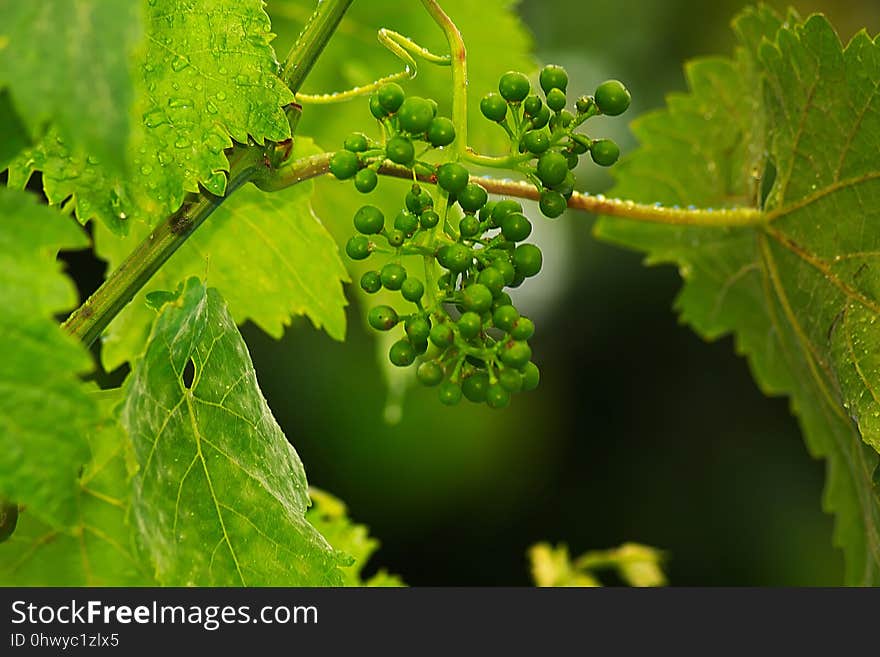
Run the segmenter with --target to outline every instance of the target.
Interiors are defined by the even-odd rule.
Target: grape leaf
[[[162,294],[164,301],[143,356],[137,361],[127,382],[120,418],[132,441],[137,465],[133,511],[141,541],[155,565],[157,579],[164,585],[334,585],[342,582],[339,556],[303,517],[309,504],[306,480],[302,464],[275,421],[261,393],[247,349],[219,293],[191,277],[176,295]]]
[[[366,526],[354,523],[350,520],[346,506],[342,501],[326,492],[312,487],[309,492],[313,505],[306,514],[306,518],[334,548],[352,557],[352,564],[343,568],[345,586],[355,586],[391,587],[404,585],[401,579],[382,570],[367,579],[363,578],[362,571],[367,562],[379,547],[379,541],[369,535],[369,531]]]
[[[763,205],[769,222],[754,228],[707,228],[648,225],[606,218],[596,224],[599,237],[648,252],[648,263],[675,262],[685,282],[676,304],[682,319],[708,340],[733,333],[738,351],[747,357],[758,384],[766,394],[789,395],[812,455],[827,459],[828,479],[824,507],[836,514],[836,542],[845,549],[848,584],[880,583],[880,500],[872,479],[880,446],[877,355],[880,339],[875,322],[880,306],[880,273],[874,265],[880,234],[872,228],[880,219],[880,46],[862,31],[844,49],[828,21],[817,15],[802,23],[792,14],[785,23],[768,9],[747,10],[733,23],[741,44],[734,59],[711,58],[694,61],[685,69],[691,93],[670,96],[667,109],[646,115],[632,126],[643,147],[620,164],[615,194],[640,201],[708,206]]]
[[[95,391],[89,394],[99,407],[101,420],[87,435],[93,457],[78,480],[76,519],[73,524],[60,530],[50,527],[36,518],[26,509],[21,513],[16,531],[8,541],[0,545],[0,585],[21,586],[138,586],[155,584],[138,556],[131,526],[126,522],[131,489],[126,464],[131,444],[117,423],[113,408],[120,400],[120,390],[108,391]]]
[[[75,514],[76,481],[78,468],[89,459],[85,436],[96,419],[94,404],[76,374],[91,369],[91,360],[86,349],[59,329],[52,316],[74,305],[78,297],[71,282],[63,275],[55,258],[59,248],[81,248],[87,245],[85,235],[75,224],[55,211],[39,205],[33,195],[0,187],[0,307],[0,342],[8,346],[0,360],[0,496],[26,506],[28,512],[57,527],[68,523]]]
[[[73,154],[62,134],[52,133],[17,162],[11,179],[20,186],[33,170],[42,170],[46,195],[54,205],[73,195],[77,217],[83,222],[97,216],[116,233],[124,234],[134,218],[153,222],[179,207],[186,191],[198,191],[199,183],[216,195],[225,191],[228,162],[223,151],[235,140],[246,144],[249,136],[258,142],[288,138],[291,131],[282,107],[292,101],[292,95],[277,76],[277,63],[270,42],[273,36],[261,0],[157,0],[149,4],[146,19],[147,43],[140,66],[130,143],[127,151],[128,175],[110,175],[95,154]]]
[[[27,130],[12,104],[8,91],[3,89],[0,93],[0,171],[6,169],[11,161],[25,148],[31,144]]]
[[[141,38],[141,13],[139,3],[101,0],[45,0],[40,2],[5,2],[0,5],[0,88],[9,87],[18,113],[35,137],[50,119],[63,137],[79,150],[91,153],[118,170],[122,168],[129,129],[129,111],[133,94],[131,57]]]
[[[173,289],[177,282],[193,275],[205,275],[210,284],[223,292],[232,314],[239,324],[250,319],[272,336],[280,338],[292,315],[306,314],[317,328],[323,328],[335,339],[342,340],[345,333],[344,295],[341,282],[348,279],[335,242],[311,210],[312,182],[305,182],[279,192],[265,193],[251,186],[240,189],[221,205],[149,282],[144,290]],[[105,335],[101,359],[109,370],[134,357],[142,350],[155,315],[145,304],[143,291],[113,322]],[[96,252],[115,268],[150,230],[141,224],[128,238],[120,239],[96,225]],[[306,156],[317,151],[308,139],[296,139],[293,157]]]

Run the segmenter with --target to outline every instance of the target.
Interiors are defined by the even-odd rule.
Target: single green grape
[[[421,300],[424,293],[424,285],[419,279],[408,276],[403,282],[400,289],[402,296],[408,301],[415,303]]]
[[[400,290],[403,283],[407,277],[407,273],[404,267],[395,263],[388,263],[382,267],[380,274],[382,283],[385,288],[393,291]]]
[[[394,224],[394,228],[401,231],[407,235],[413,234],[419,228],[419,220],[417,216],[408,211],[405,210],[398,213],[395,218]]]
[[[459,231],[462,237],[467,238],[471,238],[477,235],[480,231],[480,227],[481,225],[479,219],[475,216],[471,214],[467,214],[459,221]]]
[[[531,277],[536,275],[541,270],[542,264],[542,254],[539,248],[532,244],[521,244],[514,250],[514,264],[516,271],[526,277]]]
[[[595,163],[601,166],[611,166],[616,162],[620,154],[619,148],[614,141],[607,139],[600,139],[593,142],[591,148],[591,156]]]
[[[528,219],[520,213],[516,212],[507,215],[502,219],[501,226],[501,230],[504,237],[513,242],[519,242],[524,240],[532,233],[532,226]]]
[[[457,200],[462,209],[466,212],[476,212],[488,201],[488,195],[485,189],[481,186],[475,183],[468,183],[457,195]]]
[[[523,101],[528,95],[531,89],[528,78],[522,73],[514,71],[509,71],[503,75],[500,79],[498,88],[501,95],[507,102],[516,103]]]
[[[536,117],[540,112],[543,106],[543,102],[540,97],[534,94],[530,94],[523,102],[524,113],[530,117]]]
[[[452,143],[455,138],[455,131],[453,122],[449,118],[443,117],[435,117],[429,125],[427,132],[427,137],[432,146],[437,147],[443,147]]]
[[[366,292],[370,294],[376,293],[381,289],[382,285],[379,271],[367,271],[362,276],[360,280],[360,287]]]
[[[393,343],[389,351],[389,359],[392,364],[399,367],[405,367],[411,365],[414,361],[416,357],[416,351],[413,345],[404,338]]]
[[[523,383],[523,376],[516,370],[508,368],[503,368],[499,374],[498,379],[501,386],[511,393],[519,392],[521,390]]]
[[[560,183],[563,181],[568,170],[567,162],[564,156],[559,153],[551,151],[545,153],[538,159],[537,168],[537,176],[546,186],[551,187]]]
[[[456,324],[462,337],[467,340],[474,338],[478,335],[482,327],[482,322],[479,315],[475,312],[469,311],[462,314]]]
[[[383,214],[379,208],[371,205],[364,205],[356,211],[353,222],[357,231],[365,235],[376,234],[380,233],[384,227],[385,219]]]
[[[491,216],[494,226],[500,226],[503,219],[508,214],[516,212],[521,213],[523,212],[523,208],[520,203],[511,199],[504,199],[495,203]]]
[[[388,113],[379,101],[378,95],[375,93],[369,98],[369,108],[371,113],[376,119],[381,120],[385,119],[388,115]]]
[[[537,388],[540,380],[540,370],[534,362],[529,362],[522,368],[522,391],[528,392]]]
[[[493,303],[493,312],[502,306],[507,305],[512,305],[512,300],[506,292],[502,292],[502,293],[498,295]]]
[[[396,248],[402,246],[406,238],[406,234],[401,230],[395,228],[387,233],[386,238],[389,245]]]
[[[488,267],[479,273],[478,278],[478,282],[488,288],[494,297],[499,296],[503,290],[505,284],[503,276],[499,270],[493,267]]]
[[[426,386],[435,386],[439,384],[443,381],[445,374],[443,367],[438,363],[434,361],[425,361],[420,364],[417,370],[417,377],[422,384]]]
[[[365,259],[370,255],[371,247],[369,240],[365,235],[354,235],[346,242],[346,254],[353,260],[361,260]]]
[[[488,119],[499,123],[503,121],[506,115],[508,106],[504,98],[499,94],[492,92],[485,95],[480,102],[480,108],[483,115]]]
[[[438,395],[441,403],[448,406],[454,406],[460,402],[462,395],[462,390],[460,386],[450,381],[446,381],[439,386]]]
[[[599,85],[596,90],[594,96],[596,104],[602,113],[611,116],[616,116],[622,114],[629,107],[631,100],[631,95],[624,85],[619,80],[607,80]]]
[[[388,159],[398,164],[405,165],[409,165],[413,160],[415,156],[415,152],[413,144],[408,138],[398,135],[388,140],[385,148]]]
[[[520,317],[513,325],[509,332],[514,339],[519,340],[528,340],[534,335],[535,327],[533,321],[526,317]]]
[[[371,309],[368,314],[368,322],[373,329],[383,331],[387,331],[396,326],[399,320],[398,314],[392,307],[385,305],[380,305]]]
[[[520,317],[519,313],[513,305],[501,305],[493,312],[493,322],[496,327],[506,332],[509,332]]]
[[[463,395],[470,401],[476,403],[481,403],[486,401],[486,395],[489,384],[489,378],[487,374],[483,373],[477,373],[466,378],[462,381],[461,388]]]
[[[431,329],[429,336],[430,341],[439,348],[444,349],[450,346],[454,340],[454,332],[448,324],[442,323],[444,324],[439,323],[434,325]]]
[[[430,324],[426,318],[418,315],[412,317],[405,322],[405,332],[414,343],[422,343],[428,340],[431,328]]]
[[[506,408],[509,405],[511,397],[510,392],[499,383],[493,383],[495,384],[490,384],[486,390],[486,402],[489,407],[496,409]]]
[[[565,151],[562,153],[565,158],[569,171],[573,169],[578,165],[579,161],[578,155],[573,152],[569,151]]]
[[[434,109],[431,103],[425,99],[417,96],[410,96],[403,101],[397,113],[399,124],[401,129],[413,134],[421,134],[425,133],[434,117]]]
[[[551,110],[546,105],[542,105],[540,111],[532,118],[531,123],[532,129],[540,129],[548,125],[551,118]]]
[[[537,155],[546,151],[550,145],[550,141],[548,136],[545,131],[539,130],[530,130],[523,135],[521,142],[522,147],[526,150]]]
[[[492,293],[488,287],[480,283],[476,283],[464,288],[462,295],[462,302],[466,310],[472,312],[479,314],[483,314],[491,308],[493,297]]]
[[[565,93],[568,82],[568,77],[567,73],[563,67],[556,65],[547,65],[540,71],[539,79],[540,85],[543,91],[547,94],[554,89],[558,89]]]
[[[504,364],[518,369],[524,367],[531,357],[531,349],[526,342],[518,341],[511,341],[503,346],[500,356],[501,360]]]
[[[376,94],[381,105],[389,114],[396,112],[401,106],[405,98],[405,94],[403,88],[397,83],[391,82],[385,84],[377,90]]]
[[[359,163],[357,155],[351,151],[347,150],[342,150],[335,153],[331,158],[329,164],[329,170],[335,177],[341,180],[345,180],[354,176],[358,169]]]
[[[370,193],[375,189],[378,183],[378,177],[375,171],[368,168],[364,168],[357,172],[354,178],[354,185],[357,190],[362,193]]]
[[[461,272],[468,268],[472,262],[472,251],[464,245],[456,243],[456,244],[445,245],[438,250],[437,257],[438,262],[444,267],[453,272]]]
[[[547,107],[555,112],[559,112],[564,109],[566,102],[566,97],[564,92],[557,88],[553,88],[547,93],[546,98]]]
[[[549,218],[555,218],[561,215],[565,210],[567,206],[566,200],[560,192],[549,190],[543,190],[540,196],[539,207],[542,213]]]
[[[439,166],[437,170],[437,182],[440,187],[451,194],[456,195],[462,191],[468,183],[469,178],[469,174],[466,168],[460,164],[452,162],[448,162]]]
[[[427,210],[422,213],[419,218],[420,223],[423,228],[428,229],[432,228],[439,223],[439,215],[435,211],[431,210]]]
[[[344,141],[343,145],[345,149],[356,153],[368,150],[369,146],[368,138],[363,133],[351,133]]]
[[[515,269],[512,263],[506,260],[494,260],[491,267],[497,269],[502,275],[504,279],[505,285],[510,285],[515,277]]]

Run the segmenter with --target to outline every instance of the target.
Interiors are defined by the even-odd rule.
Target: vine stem
[[[61,324],[63,330],[90,345],[100,336],[110,323],[146,283],[223,201],[246,182],[254,182],[278,165],[290,151],[291,140],[263,146],[254,144],[238,145],[227,151],[230,166],[227,187],[223,196],[216,196],[204,190],[188,195],[180,209],[162,220],[93,294]],[[280,71],[281,78],[294,94],[298,91],[353,0],[321,0],[286,57]],[[292,104],[285,109],[293,133],[301,109],[299,105]]]
[[[768,215],[758,208],[742,207],[717,209],[685,208],[639,203],[633,201],[575,192],[568,201],[568,208],[587,212],[652,223],[687,226],[718,227],[736,227],[760,225],[768,221]],[[302,159],[291,161],[262,180],[258,186],[265,191],[276,191],[329,172],[329,161],[334,153],[322,153]],[[535,186],[522,181],[504,180],[487,177],[472,177],[491,194],[509,196],[538,201],[540,196]],[[385,162],[378,169],[378,174],[412,181],[413,172],[408,168]],[[421,182],[436,184],[436,175],[418,172],[415,177]]]

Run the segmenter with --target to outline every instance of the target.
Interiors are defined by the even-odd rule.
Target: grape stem
[[[717,209],[669,207],[658,204],[648,204],[597,195],[574,192],[567,204],[569,209],[651,223],[686,226],[721,227],[734,227],[759,225],[768,222],[768,215],[760,209],[748,207],[740,207]],[[265,191],[277,191],[307,179],[328,173],[331,153],[322,153],[290,162],[259,182],[259,187]],[[534,185],[521,181],[503,180],[486,177],[471,177],[491,194],[539,201],[540,194]],[[412,180],[413,173],[410,169],[385,161],[377,170],[380,175],[408,180]],[[416,177],[421,183],[436,184],[436,176],[428,173],[417,173]]]

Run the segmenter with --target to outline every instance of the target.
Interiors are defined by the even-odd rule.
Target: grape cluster
[[[482,98],[480,105],[482,115],[503,127],[510,139],[512,150],[521,155],[513,160],[514,168],[535,184],[540,193],[540,209],[545,216],[554,218],[562,214],[575,187],[574,169],[582,156],[589,152],[594,162],[601,166],[610,166],[616,162],[620,153],[617,144],[609,139],[595,139],[576,131],[587,119],[600,114],[615,116],[624,112],[630,104],[630,94],[621,82],[609,80],[599,85],[593,96],[583,95],[576,100],[573,112],[566,108],[568,75],[562,66],[548,65],[540,71],[539,81],[543,97],[532,91],[530,81],[523,73],[512,71],[504,74],[499,81],[498,92],[490,92]]]
[[[437,386],[441,402],[452,406],[463,398],[498,409],[509,405],[512,394],[536,388],[540,377],[529,343],[535,329],[533,322],[518,311],[506,290],[517,287],[540,272],[543,260],[540,248],[526,241],[533,229],[520,204],[510,199],[490,200],[487,192],[460,161],[435,162],[430,154],[455,143],[455,127],[450,119],[438,115],[435,101],[405,94],[400,86],[392,82],[379,88],[370,98],[369,109],[382,126],[383,140],[379,143],[360,133],[352,133],[330,160],[329,169],[340,180],[352,179],[359,192],[368,193],[376,189],[379,169],[388,161],[410,169],[414,180],[396,213],[388,217],[378,206],[367,204],[359,208],[352,219],[356,231],[344,248],[352,260],[365,260],[378,253],[387,257],[382,267],[364,272],[359,285],[369,295],[385,290],[400,294],[412,312],[400,313],[387,303],[374,306],[368,313],[368,323],[377,331],[403,330],[388,352],[389,362],[402,368],[417,364],[417,378],[426,386]],[[544,99],[533,93],[526,75],[510,72],[501,77],[498,93],[490,93],[480,101],[483,114],[503,127],[511,139],[510,168],[534,182],[541,191],[540,207],[545,216],[556,217],[563,211],[574,188],[573,169],[580,155],[590,152],[594,161],[607,167],[619,157],[617,146],[608,139],[592,139],[574,130],[592,115],[622,113],[629,104],[629,94],[618,81],[602,83],[593,97],[583,96],[575,104],[576,114],[566,110],[567,73],[559,66],[546,66],[539,76]],[[421,256],[425,273],[420,278],[406,267],[412,256]],[[421,185],[419,180],[437,184],[434,188]]]

